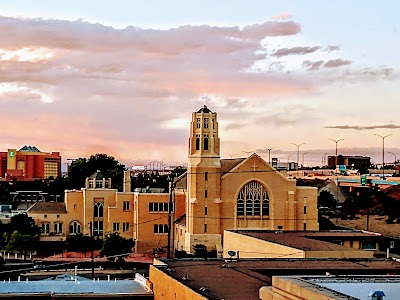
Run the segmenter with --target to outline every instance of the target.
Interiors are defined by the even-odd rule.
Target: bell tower
[[[193,244],[205,244],[209,250],[215,250],[220,251],[221,241],[220,211],[221,207],[220,185],[221,175],[220,148],[220,142],[218,131],[217,113],[213,112],[205,105],[200,110],[192,113],[192,118],[190,130],[188,159],[187,180],[187,197],[186,220],[187,232],[185,238],[185,250],[188,252],[193,252]]]

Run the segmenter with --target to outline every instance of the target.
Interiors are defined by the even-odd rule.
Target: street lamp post
[[[394,163],[395,165],[397,161],[397,157],[396,154],[392,152],[388,152],[388,153],[393,155],[394,157]]]
[[[297,163],[296,172],[298,177],[298,173],[299,159],[299,148],[300,146],[306,144],[304,143],[299,144],[291,143],[292,144],[296,146],[297,148]]]
[[[302,157],[302,165],[304,169],[305,164],[305,160],[304,157],[306,153],[307,155],[307,152],[303,152]]]
[[[271,150],[275,149],[273,148],[265,148],[267,151],[268,149],[269,157],[268,163],[270,164],[271,163],[270,156]]]
[[[392,135],[393,134],[387,134],[389,135],[382,136],[378,134],[373,134],[382,138],[382,177],[383,181],[385,178],[384,167],[385,167],[384,158],[384,142],[385,138]]]
[[[338,145],[337,147],[338,142],[343,140],[345,139],[341,139],[335,140],[330,138],[329,140],[330,140],[334,141],[336,145],[335,146],[336,149],[335,154],[335,169],[338,163]]]

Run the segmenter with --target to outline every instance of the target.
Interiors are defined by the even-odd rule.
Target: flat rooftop
[[[336,231],[275,231],[242,230],[234,231],[230,230],[233,232],[270,242],[306,251],[343,251],[344,249],[347,251],[361,251],[358,249],[342,246],[344,245],[335,244],[335,240],[339,240],[343,239],[350,240],[377,240],[380,236],[380,235],[359,231],[344,230]]]
[[[240,261],[217,259],[208,260],[200,259],[183,259],[179,260],[162,260],[167,266],[154,266],[163,272],[200,294],[210,299],[238,299],[259,300],[259,289],[263,286],[271,285],[272,280],[272,276],[301,275],[325,275],[328,269],[331,274],[344,275],[352,274],[356,275],[367,274],[375,275],[400,274],[400,264],[393,261],[378,259],[322,259],[266,259],[238,260]],[[206,287],[205,291],[200,290],[201,287]]]

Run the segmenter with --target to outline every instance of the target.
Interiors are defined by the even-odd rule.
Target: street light
[[[384,142],[385,138],[392,135],[393,134],[389,134],[385,136],[382,136],[378,134],[373,134],[382,138],[382,177],[383,181],[385,179],[384,168],[385,164],[384,163]]]
[[[233,156],[237,155],[235,154],[226,154],[230,156],[230,158],[233,158]]]
[[[253,152],[253,151],[241,151],[245,153],[249,156],[251,152],[252,154]]]
[[[292,144],[296,146],[297,148],[297,163],[296,172],[298,177],[298,173],[299,157],[299,148],[300,146],[306,144],[304,143],[299,144],[291,143]]]
[[[304,169],[305,163],[304,157],[306,153],[307,155],[307,152],[303,152],[302,157],[302,165]]]
[[[273,148],[266,148],[264,149],[268,150],[269,154],[269,158],[268,163],[270,164],[271,163],[270,156],[271,150],[275,149]]]
[[[334,141],[336,145],[334,146],[336,146],[335,159],[335,169],[338,163],[338,150],[337,146],[338,142],[343,140],[345,139],[341,139],[335,140],[330,138],[329,140],[330,140]]]
[[[394,157],[394,163],[395,165],[397,161],[397,157],[396,154],[392,152],[388,152],[388,153],[393,155]]]

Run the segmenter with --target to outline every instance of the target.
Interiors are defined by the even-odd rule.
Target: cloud
[[[302,62],[302,67],[307,69],[308,70],[319,70],[323,64],[325,62],[321,60],[319,61],[313,61],[307,60]]]
[[[279,49],[270,55],[274,57],[279,57],[291,55],[303,55],[316,52],[316,51],[321,49],[321,47],[317,46],[313,46],[315,47],[301,47],[285,48]]]
[[[327,46],[323,49],[321,50],[324,51],[329,52],[336,51],[340,50],[340,46],[336,45],[329,45]]]
[[[291,19],[293,18],[293,14],[292,14],[288,12],[282,12],[282,13],[275,15],[270,18],[273,20],[283,20],[281,21]]]
[[[342,129],[349,130],[347,129],[356,130],[365,130],[384,129],[400,129],[400,125],[391,124],[388,124],[384,125],[379,125],[365,126],[361,126],[343,125],[330,126],[326,126],[323,128],[336,129]]]
[[[351,64],[352,62],[348,60],[338,59],[334,59],[336,60],[330,60],[326,62],[325,62],[323,66],[326,68],[335,68]]]

